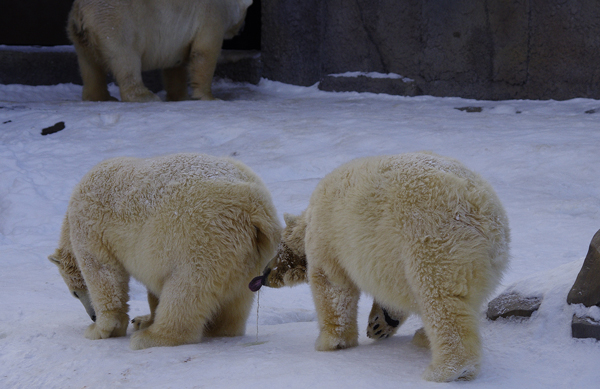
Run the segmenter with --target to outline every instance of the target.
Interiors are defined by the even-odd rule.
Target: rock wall
[[[415,87],[405,88],[407,94],[423,94],[439,96],[457,96],[481,99],[567,99],[577,97],[600,98],[600,2],[581,0],[304,0],[262,0],[262,48],[263,76],[270,79],[300,85],[310,85],[326,80],[329,75],[355,71],[366,72],[395,73],[414,80]],[[341,90],[368,90],[371,83],[350,78],[333,82]]]

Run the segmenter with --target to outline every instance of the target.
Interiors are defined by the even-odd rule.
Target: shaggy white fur
[[[199,342],[203,336],[232,336],[243,335],[253,296],[246,286],[252,275],[257,274],[274,253],[280,238],[280,225],[269,193],[260,179],[247,167],[238,161],[196,154],[178,154],[148,159],[117,158],[104,161],[92,169],[74,189],[63,225],[58,249],[49,259],[57,264],[70,291],[80,298],[89,314],[98,318],[86,331],[86,338],[97,339],[125,335],[128,321],[128,277],[133,276],[147,287],[151,315],[135,318],[131,347],[135,349]]]
[[[308,276],[319,320],[320,334],[316,343],[316,350],[333,350],[357,345],[356,315],[358,298],[361,290],[373,295],[376,302],[389,309],[401,325],[406,313],[420,314],[425,328],[416,334],[416,343],[431,346],[433,359],[424,376],[427,380],[442,381],[474,378],[479,371],[481,356],[478,316],[481,305],[497,285],[508,263],[510,237],[507,217],[498,197],[487,182],[455,160],[428,153],[410,153],[401,155],[357,159],[338,168],[321,180],[311,197],[308,208],[298,217],[287,215],[282,241],[298,257],[306,256]],[[372,321],[382,313],[380,305],[374,304]]]

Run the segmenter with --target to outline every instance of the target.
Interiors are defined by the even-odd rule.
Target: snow
[[[322,92],[315,87],[296,87],[264,80],[257,86],[223,81],[215,83],[215,94],[224,101],[165,103],[82,103],[80,85],[38,86],[0,85],[0,296],[0,386],[10,388],[112,388],[116,387],[229,388],[252,387],[278,388],[449,387],[504,388],[509,387],[550,388],[596,387],[600,378],[600,341],[570,338],[571,316],[586,308],[569,306],[564,302],[594,234],[600,227],[600,136],[598,115],[584,112],[600,109],[600,101],[587,99],[563,101],[478,101],[455,98],[405,97],[371,94]],[[105,159],[118,156],[146,157],[181,152],[198,152],[238,158],[262,177],[272,194],[279,213],[301,213],[319,179],[342,163],[357,157],[427,150],[457,158],[488,180],[494,186],[508,213],[512,231],[511,266],[496,294],[509,287],[545,296],[539,310],[530,319],[487,321],[482,311],[481,330],[484,347],[481,373],[475,382],[436,384],[424,381],[420,376],[430,361],[430,352],[410,344],[412,334],[421,326],[418,318],[411,316],[394,337],[380,341],[368,340],[365,329],[372,299],[363,295],[359,307],[359,347],[335,352],[316,352],[313,347],[318,334],[313,302],[307,285],[281,289],[261,288],[244,337],[204,339],[201,344],[131,351],[128,337],[94,341],[84,339],[83,332],[91,322],[81,304],[70,296],[55,266],[45,258],[56,248],[61,224],[72,188],[91,167]],[[130,317],[148,313],[144,287],[132,281]],[[63,120],[67,128],[43,137],[40,131]],[[480,113],[462,112],[455,107],[482,106]],[[594,317],[600,315],[596,308],[587,311]],[[111,86],[111,93],[118,97],[118,88]]]

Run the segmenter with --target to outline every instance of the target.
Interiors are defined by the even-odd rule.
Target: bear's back
[[[151,158],[118,157],[101,162],[86,174],[73,192],[71,203],[87,207],[86,213],[93,212],[94,207],[99,213],[108,210],[114,214],[126,213],[130,216],[151,214],[168,202],[177,201],[184,205],[189,202],[190,206],[202,198],[209,198],[215,195],[215,191],[222,191],[241,186],[245,188],[262,188],[262,182],[251,170],[236,161],[202,154],[183,153]]]

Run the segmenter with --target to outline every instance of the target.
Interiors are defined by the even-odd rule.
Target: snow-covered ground
[[[41,86],[0,85],[0,388],[76,388],[153,387],[170,388],[363,388],[464,386],[482,388],[593,388],[600,382],[600,342],[570,338],[571,317],[576,308],[566,305],[566,295],[580,267],[592,236],[600,227],[600,101],[585,99],[562,101],[477,101],[454,98],[406,97],[351,93],[334,93],[264,81],[257,86],[220,81],[215,84],[215,94],[224,101],[138,104],[80,102],[81,87],[73,85]],[[280,215],[303,211],[318,180],[340,164],[356,157],[427,150],[457,158],[492,182],[508,213],[512,231],[512,262],[500,290],[529,276],[534,280],[518,284],[544,295],[541,309],[528,320],[486,321],[482,311],[481,328],[484,347],[481,376],[468,383],[431,384],[420,377],[430,360],[430,352],[410,344],[412,333],[421,325],[414,316],[390,340],[372,341],[364,334],[371,300],[367,295],[360,300],[360,347],[331,353],[317,352],[313,347],[317,334],[316,318],[309,288],[261,289],[244,337],[205,339],[201,344],[131,351],[128,337],[95,341],[86,340],[82,334],[91,321],[80,303],[70,296],[55,266],[45,258],[55,249],[71,190],[84,174],[99,161],[116,156],[149,156],[187,151],[237,157],[260,175],[269,187]],[[143,285],[132,283],[130,316],[148,313]],[[66,129],[43,137],[41,130],[63,120]],[[454,109],[469,106],[483,107],[482,113],[471,113]]]

